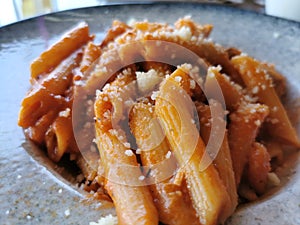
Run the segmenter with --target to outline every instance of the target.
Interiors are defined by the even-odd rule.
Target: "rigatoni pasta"
[[[88,24],[82,23],[66,34],[55,44],[39,56],[31,65],[31,88],[21,103],[18,124],[23,127],[28,138],[42,147],[46,148],[48,156],[57,163],[68,153],[80,168],[84,177],[81,181],[85,185],[85,189],[106,196],[105,200],[111,200],[115,206],[119,224],[189,224],[214,225],[223,223],[233,214],[239,202],[251,201],[266,193],[271,179],[280,182],[275,171],[284,160],[284,144],[295,148],[299,147],[299,138],[279,98],[285,93],[286,82],[284,78],[272,65],[261,62],[244,54],[237,48],[224,48],[208,39],[213,26],[196,24],[189,16],[178,20],[174,25],[137,21],[129,25],[120,21],[114,21],[101,43],[96,43],[89,33]]]

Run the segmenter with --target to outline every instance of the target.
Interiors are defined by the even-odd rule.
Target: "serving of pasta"
[[[189,16],[177,20],[173,25],[143,21],[132,21],[128,24],[120,21],[114,21],[99,45],[94,40],[94,35],[89,34],[89,27],[84,21],[69,31],[58,41],[31,63],[31,88],[21,103],[18,124],[24,128],[27,138],[46,150],[48,157],[55,162],[59,162],[63,156],[69,156],[71,161],[75,161],[84,177],[79,181],[87,192],[93,191],[94,196],[103,196],[114,203],[119,224],[199,224],[206,225],[223,224],[234,212],[239,204],[255,200],[280,183],[276,170],[284,161],[284,146],[300,148],[300,141],[283,105],[281,99],[287,89],[285,79],[272,64],[259,61],[235,48],[225,48],[209,39],[213,26],[196,24]]]

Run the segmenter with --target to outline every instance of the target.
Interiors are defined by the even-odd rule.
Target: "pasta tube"
[[[218,84],[220,87],[222,91],[224,98],[226,106],[226,109],[230,111],[230,112],[236,110],[237,108],[244,98],[242,92],[241,93],[242,88],[238,85],[231,81],[229,76],[220,73],[220,67],[209,67],[209,72],[208,76],[206,76],[205,86],[205,90],[209,93],[214,93],[215,85],[216,85],[215,80],[217,80]]]
[[[72,72],[79,64],[81,57],[77,52],[75,52],[65,60],[49,74],[40,81],[34,87],[27,95],[23,100],[21,104],[21,108],[19,113],[18,124],[23,127],[26,128],[30,126],[34,126],[37,121],[40,118],[48,112],[52,110],[57,112],[57,113],[65,107],[67,103],[66,100],[63,96],[72,83],[73,74]]]
[[[269,108],[266,106],[258,103],[254,104],[247,103],[243,102],[236,111],[230,114],[230,123],[228,129],[228,136],[229,144],[231,151],[231,155],[237,188],[239,184],[246,164],[247,164],[250,151],[251,147],[254,142],[260,127],[269,113]]]
[[[155,183],[150,185],[152,195],[155,200],[154,202],[158,210],[160,221],[166,224],[174,225],[195,224],[199,224],[199,220],[196,215],[191,203],[188,198],[184,198],[181,186],[172,183],[169,179],[162,181],[163,178],[169,174],[169,176],[176,171],[176,160],[171,157],[171,152],[168,146],[167,141],[154,114],[154,107],[149,103],[136,103],[131,111],[130,122],[130,127],[136,139],[137,145],[141,152],[140,156],[143,166],[149,167],[151,170],[151,174],[153,174]],[[162,166],[163,162],[167,166]],[[150,168],[155,168],[154,170]]]
[[[69,148],[71,145],[74,152],[75,150],[75,140],[73,135],[71,114],[70,115],[66,117],[62,117],[58,116],[55,120],[46,134],[45,139],[48,155],[54,162],[58,162],[61,158],[64,153],[71,150]]]
[[[193,205],[197,213],[202,224],[216,224],[223,221],[227,218],[222,218],[221,215],[224,207],[229,198],[226,189],[215,168],[211,163],[204,171],[200,164],[201,159],[205,153],[205,147],[203,142],[193,121],[193,117],[190,103],[193,104],[188,95],[184,95],[184,90],[180,87],[182,82],[177,82],[179,74],[180,73],[181,80],[185,80],[188,76],[182,69],[178,68],[161,86],[159,90],[159,94],[156,99],[155,111],[160,119],[164,132],[165,132],[171,147],[178,162],[180,167],[184,168],[185,175],[187,182],[189,192],[192,199]]]
[[[279,138],[289,144],[299,147],[300,143],[295,130],[292,125],[284,108],[273,86],[272,80],[269,74],[264,67],[264,66],[254,59],[248,56],[243,56],[232,57],[232,62],[236,69],[239,71],[244,82],[250,92],[259,98],[259,101],[267,105],[270,109],[270,113],[266,121],[267,128],[269,133],[275,137]]]
[[[250,151],[249,158],[247,174],[248,175],[249,185],[259,194],[263,194],[265,191],[267,183],[268,177],[268,172],[269,174],[271,168],[270,163],[270,156],[265,146],[257,142],[256,142],[254,143],[253,143]]]
[[[83,45],[87,43],[91,38],[89,34],[89,28],[86,23],[82,22],[82,23],[78,24],[75,28],[65,34],[58,42],[53,45],[47,50],[42,53],[38,58],[33,61],[30,68],[31,72],[31,82],[38,79],[39,76],[46,74],[50,72],[62,61],[72,53]]]
[[[134,186],[128,185],[128,180],[129,182],[140,177],[143,177],[141,172],[138,168],[137,160],[133,152],[128,148],[125,136],[120,128],[114,128],[112,123],[113,117],[113,111],[117,110],[118,104],[114,106],[113,102],[113,98],[120,98],[116,89],[121,91],[129,82],[120,82],[121,76],[114,82],[115,88],[107,88],[98,94],[94,107],[95,110],[96,122],[95,126],[96,130],[96,141],[99,151],[101,160],[106,178],[105,188],[115,204],[119,224],[154,224],[158,224],[158,214],[148,187],[140,181],[141,186]],[[126,168],[135,168],[135,170],[130,171],[121,166],[126,166]],[[129,81],[125,76],[125,81]]]
[[[84,50],[82,60],[80,64],[80,71],[83,73],[87,71],[91,66],[99,57],[101,55],[101,51],[100,47],[95,44],[92,42],[88,42],[88,43]]]
[[[238,201],[237,191],[233,169],[229,146],[228,141],[228,133],[226,132],[224,139],[217,155],[214,160],[214,164],[225,186],[230,197],[230,200],[225,208],[225,214],[229,217],[234,211],[237,205]],[[198,105],[197,109],[200,120],[200,133],[203,140],[206,146],[208,143],[210,138],[214,139],[214,135],[211,131],[211,120],[212,120],[209,105]],[[224,123],[223,118],[212,118],[217,119],[216,123]],[[214,104],[218,104],[216,101]],[[215,125],[218,126],[218,124]]]

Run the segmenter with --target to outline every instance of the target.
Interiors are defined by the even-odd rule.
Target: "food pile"
[[[276,169],[283,161],[283,145],[299,147],[300,142],[280,99],[285,93],[285,78],[275,70],[273,65],[259,61],[243,53],[236,48],[225,48],[208,39],[213,25],[199,25],[187,16],[176,21],[174,25],[144,21],[134,21],[131,25],[115,20],[100,44],[94,42],[94,36],[90,34],[88,24],[82,23],[68,32],[56,43],[38,57],[31,65],[31,88],[21,103],[18,124],[25,129],[26,137],[46,150],[49,158],[58,163],[66,155],[80,167],[84,178],[80,182],[84,184],[85,190],[95,192],[94,196],[104,196],[108,200],[112,200],[115,206],[119,224],[179,224],[222,224],[235,210],[238,204],[256,199],[267,191],[269,187],[280,183],[276,174]]]

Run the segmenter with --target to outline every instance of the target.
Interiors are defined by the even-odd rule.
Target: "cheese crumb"
[[[65,217],[69,217],[70,215],[70,209],[67,209],[67,211],[66,209],[64,213]]]
[[[174,31],[174,35],[178,36],[181,39],[185,41],[189,41],[191,39],[192,35],[192,33],[190,27],[184,26],[182,27],[178,30],[176,30]]]
[[[89,225],[117,225],[118,223],[117,217],[115,216],[113,216],[110,214],[106,216],[99,219],[98,222],[90,222]]]
[[[276,173],[272,172],[270,173],[268,173],[268,176],[267,174],[269,182],[273,185],[276,186],[280,185],[280,180],[277,175]]]
[[[191,79],[190,80],[190,89],[195,89],[196,88],[196,84],[195,80]]]
[[[70,108],[67,108],[63,111],[59,112],[59,117],[65,117],[65,118],[69,117],[71,109],[70,111]]]
[[[143,181],[145,178],[145,176],[141,175],[141,177],[140,175],[138,179],[141,181]]]
[[[171,156],[171,151],[168,151],[166,155],[166,159],[169,159]]]
[[[273,38],[276,39],[280,37],[280,33],[276,32],[273,33]]]
[[[159,92],[158,91],[154,91],[151,96],[152,101],[153,100],[156,100],[157,95],[158,97]]]
[[[133,156],[134,154],[132,150],[129,149],[125,151],[125,155],[129,156]]]
[[[257,94],[259,90],[258,86],[255,86],[252,90],[253,95],[254,94]]]
[[[180,76],[176,76],[175,79],[176,82],[180,83],[182,79],[182,77]]]
[[[162,80],[162,79],[157,73],[154,69],[151,69],[147,72],[136,72],[137,84],[139,91],[143,92],[141,93],[146,93],[153,90],[155,86],[161,82]]]
[[[256,126],[260,126],[261,125],[261,121],[260,120],[256,120],[255,123]]]
[[[59,195],[60,194],[62,193],[62,189],[60,188],[58,191]]]

